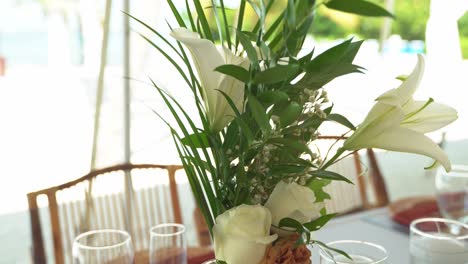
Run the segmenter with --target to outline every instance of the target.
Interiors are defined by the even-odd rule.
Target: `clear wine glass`
[[[76,237],[73,244],[73,258],[75,264],[102,264],[106,263],[113,264],[129,264],[134,263],[134,252],[131,237],[127,232],[120,230],[103,229],[105,230],[99,230],[89,231]]]
[[[450,219],[436,218],[421,218],[413,221],[410,226],[410,246],[411,264],[439,264],[444,263],[449,264],[464,264],[468,263],[468,225]],[[458,234],[454,234],[451,230],[453,226],[457,226]]]
[[[388,256],[387,252],[385,248],[379,245],[369,242],[365,241],[349,240],[340,240],[328,243],[327,242],[327,246],[341,250],[348,254],[352,259],[349,259],[343,255],[336,252],[327,249],[322,247],[320,249],[320,264],[383,264],[387,263]]]
[[[150,254],[150,264],[187,264],[187,253],[185,233],[185,228],[183,225],[174,223],[169,223],[167,224],[162,224],[155,226],[151,229]]]
[[[437,202],[442,216],[445,218],[452,219],[464,223],[468,223],[468,166],[458,165],[454,165],[451,171],[447,172],[441,167],[437,172],[435,181]],[[457,225],[452,226],[452,233],[458,234]]]

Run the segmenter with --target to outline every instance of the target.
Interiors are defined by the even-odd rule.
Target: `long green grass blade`
[[[221,22],[219,17],[217,5],[216,6],[215,0],[211,0],[213,13],[215,20],[218,31],[220,43],[223,45],[224,40],[223,35],[223,27],[221,26]]]
[[[185,0],[186,7],[187,13],[188,18],[191,26],[192,31],[196,32],[196,27],[193,19],[192,12],[189,5],[188,0]]]
[[[191,83],[182,69],[176,61],[170,56],[161,48],[158,46],[148,38],[145,36],[141,34],[139,35],[142,37],[149,43],[159,51],[178,71],[182,77],[187,83],[187,84],[191,85]]]
[[[192,157],[192,159],[195,159],[186,148],[182,147],[185,153],[182,153],[180,145],[181,141],[180,137],[175,131],[175,130],[160,114],[153,110],[153,111],[168,127],[171,131],[172,136],[177,150],[180,158],[185,170],[195,198],[203,214],[208,226],[210,231],[210,235],[212,235],[211,231],[214,224],[213,221],[214,218],[208,208],[205,197],[203,189],[200,184],[197,180],[197,173],[192,169],[195,167],[200,175],[203,171],[203,169],[186,162],[185,157]],[[210,199],[211,208],[215,208],[217,207]]]
[[[214,225],[214,218],[211,213],[208,207],[204,194],[203,189],[197,180],[196,172],[193,169],[192,165],[183,158],[184,154],[183,154],[174,134],[172,132],[173,139],[175,144],[182,163],[186,172],[188,179],[192,189],[193,194],[198,204],[208,226],[212,237],[212,228]]]
[[[180,27],[186,27],[185,23],[182,17],[175,6],[172,0],[167,0],[167,2],[169,5],[172,12],[178,23]]]
[[[190,134],[195,134],[200,142],[202,141],[201,137],[195,125],[181,105],[172,97],[165,92],[165,91],[161,89],[152,81],[155,87],[161,96],[171,112],[179,127],[183,133],[186,138],[190,139]],[[201,174],[207,194],[207,195],[210,200],[215,199],[213,192],[207,190],[211,190],[210,181],[206,174],[202,170]],[[179,117],[177,112],[172,105],[168,99],[168,96],[173,101],[182,113],[189,124],[193,132],[191,133],[187,130],[183,121]],[[219,183],[216,178],[217,175],[215,171],[210,172],[217,195],[220,196],[219,189]],[[202,148],[206,161],[210,164],[213,164],[206,150],[206,148]],[[198,153],[198,151],[195,147],[191,147],[193,153],[196,159],[202,160]],[[216,208],[213,214],[217,215],[221,208]],[[190,146],[195,146],[194,142],[190,142]]]
[[[246,2],[245,0],[241,0],[240,6],[238,10],[238,18],[236,31],[242,31],[244,16],[246,4]],[[239,40],[237,34],[235,34],[235,47],[237,53],[239,42]]]
[[[214,41],[209,24],[204,12],[204,10],[199,0],[193,0],[198,16],[199,21],[203,30],[204,35],[206,39],[208,39],[212,41]]]
[[[232,47],[231,38],[229,28],[229,24],[227,19],[226,10],[224,4],[224,0],[218,0],[220,1],[220,5],[223,18],[224,29],[226,34],[226,39],[229,49],[233,48]]]
[[[126,12],[122,11],[124,13],[148,29],[155,34],[167,44],[172,50],[176,52],[176,53],[179,57],[183,58],[181,54],[167,39],[154,29],[153,28],[142,21]]]

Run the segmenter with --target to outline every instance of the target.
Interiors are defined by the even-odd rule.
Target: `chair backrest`
[[[348,156],[331,166],[328,170],[339,173],[351,180],[354,184],[338,181],[334,181],[323,189],[330,194],[332,199],[325,201],[327,212],[344,214],[388,205],[389,201],[388,195],[384,179],[380,170],[374,151],[371,149],[366,149],[365,152],[353,152]],[[318,139],[337,140],[345,139],[343,137],[327,136],[322,136]]]
[[[38,206],[38,200],[45,196],[47,200],[53,245],[53,255],[56,263],[72,263],[72,255],[71,251],[74,238],[79,234],[94,229],[117,229],[126,230],[131,234],[135,250],[147,249],[149,244],[149,233],[150,227],[160,223],[170,222],[183,223],[183,219],[187,219],[185,225],[193,225],[186,230],[200,230],[200,235],[194,234],[199,242],[210,243],[206,239],[206,230],[203,226],[204,219],[192,219],[195,215],[193,198],[188,182],[182,177],[176,177],[176,172],[183,172],[182,167],[177,165],[133,164],[124,164],[93,171],[78,179],[56,186],[27,194],[30,213],[34,263],[46,263],[46,249],[43,237],[47,225],[41,224],[42,215],[44,214]],[[132,186],[129,193],[125,187],[125,177],[130,174]],[[194,214],[184,215],[190,205]],[[180,200],[185,201],[181,205]]]

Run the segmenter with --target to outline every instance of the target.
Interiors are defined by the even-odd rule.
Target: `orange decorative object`
[[[298,234],[296,234],[291,236],[278,239],[274,244],[268,247],[264,259],[259,264],[311,264],[311,253],[309,249],[303,244],[296,246],[295,244],[298,238]]]

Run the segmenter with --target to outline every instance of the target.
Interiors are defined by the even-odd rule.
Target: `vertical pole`
[[[109,27],[110,15],[112,3],[112,0],[106,0],[105,13],[103,25],[103,36],[101,46],[101,54],[97,87],[95,108],[94,127],[93,142],[91,164],[91,170],[94,170],[96,165],[97,149],[97,143],[99,136],[99,130],[101,111],[102,100],[104,87],[104,82],[105,70],[107,62],[107,53],[108,43]]]
[[[382,53],[385,40],[388,39],[389,35],[391,34],[392,20],[391,18],[385,17],[387,18],[383,18],[383,23],[380,29],[379,46],[379,52]],[[391,13],[395,12],[394,11],[394,4],[395,0],[385,0],[385,8]]]
[[[124,110],[124,163],[130,163],[131,155],[131,140],[130,136],[131,128],[131,103],[130,82],[129,78],[131,73],[130,68],[130,35],[129,16],[125,15],[123,17],[123,26],[124,32],[123,41],[124,41],[123,50],[124,54],[123,55],[124,94],[123,98]],[[131,233],[132,222],[131,224],[133,210],[132,212],[133,189],[131,175],[131,171],[129,170],[125,172],[125,189],[126,203],[127,219],[126,219],[129,230]],[[130,5],[129,0],[124,0],[123,12],[130,13]]]
[[[92,153],[90,169],[91,171],[95,169],[96,165],[96,160],[98,147],[97,144],[99,137],[100,123],[102,100],[103,95],[104,85],[105,70],[107,62],[107,54],[108,42],[109,28],[110,16],[111,12],[112,0],[106,0],[104,19],[103,26],[103,30],[101,48],[101,52],[98,78],[96,94],[94,125],[93,138]],[[93,209],[92,192],[92,186],[93,180],[90,178],[87,190],[85,196],[87,206],[86,207],[86,211],[84,217],[84,222],[85,228],[89,228],[90,220],[90,213]]]

